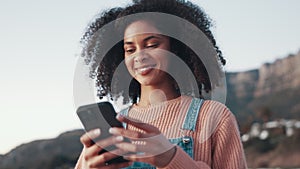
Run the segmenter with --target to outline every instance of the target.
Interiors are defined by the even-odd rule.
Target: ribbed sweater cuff
[[[177,148],[176,152],[173,158],[170,162],[166,167],[160,169],[162,169],[197,169],[210,169],[210,168],[206,163],[199,161],[195,161],[187,154],[178,146],[175,148]]]

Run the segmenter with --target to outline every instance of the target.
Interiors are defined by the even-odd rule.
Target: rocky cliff
[[[272,92],[278,92],[286,89],[290,89],[299,88],[300,86],[300,51],[295,55],[290,55],[286,58],[277,60],[273,63],[264,64],[259,70],[259,77],[256,88],[255,93],[254,93],[256,97],[258,97],[269,94]]]
[[[255,114],[259,108],[264,107],[271,110],[274,118],[300,118],[300,51],[296,54],[287,56],[286,58],[276,60],[274,63],[267,63],[263,65],[258,69],[242,72],[227,73],[227,87],[228,85],[227,100],[226,105],[235,113],[239,121],[242,121],[249,117],[255,118]]]

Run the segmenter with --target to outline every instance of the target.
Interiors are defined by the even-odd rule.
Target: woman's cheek
[[[133,68],[133,59],[129,57],[126,57],[125,60],[125,64],[127,69],[131,75],[133,78],[135,74]]]

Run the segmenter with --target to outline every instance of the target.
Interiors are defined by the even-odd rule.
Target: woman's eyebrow
[[[152,35],[147,37],[143,40],[145,42],[151,39],[156,39],[156,38],[160,39],[156,36]]]
[[[153,35],[149,36],[144,39],[143,38],[143,42],[146,42],[151,39],[161,39],[161,37]],[[135,43],[131,41],[124,41],[124,45],[131,45]]]
[[[124,45],[130,45],[135,43],[131,41],[124,41]]]
[[[158,36],[150,35],[152,36],[146,37],[143,41],[145,42],[151,39],[162,39]]]

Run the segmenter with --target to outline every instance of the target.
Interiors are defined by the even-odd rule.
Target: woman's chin
[[[152,77],[153,78],[148,77],[150,78],[138,78],[137,81],[143,86],[150,86],[154,84],[154,78]]]

